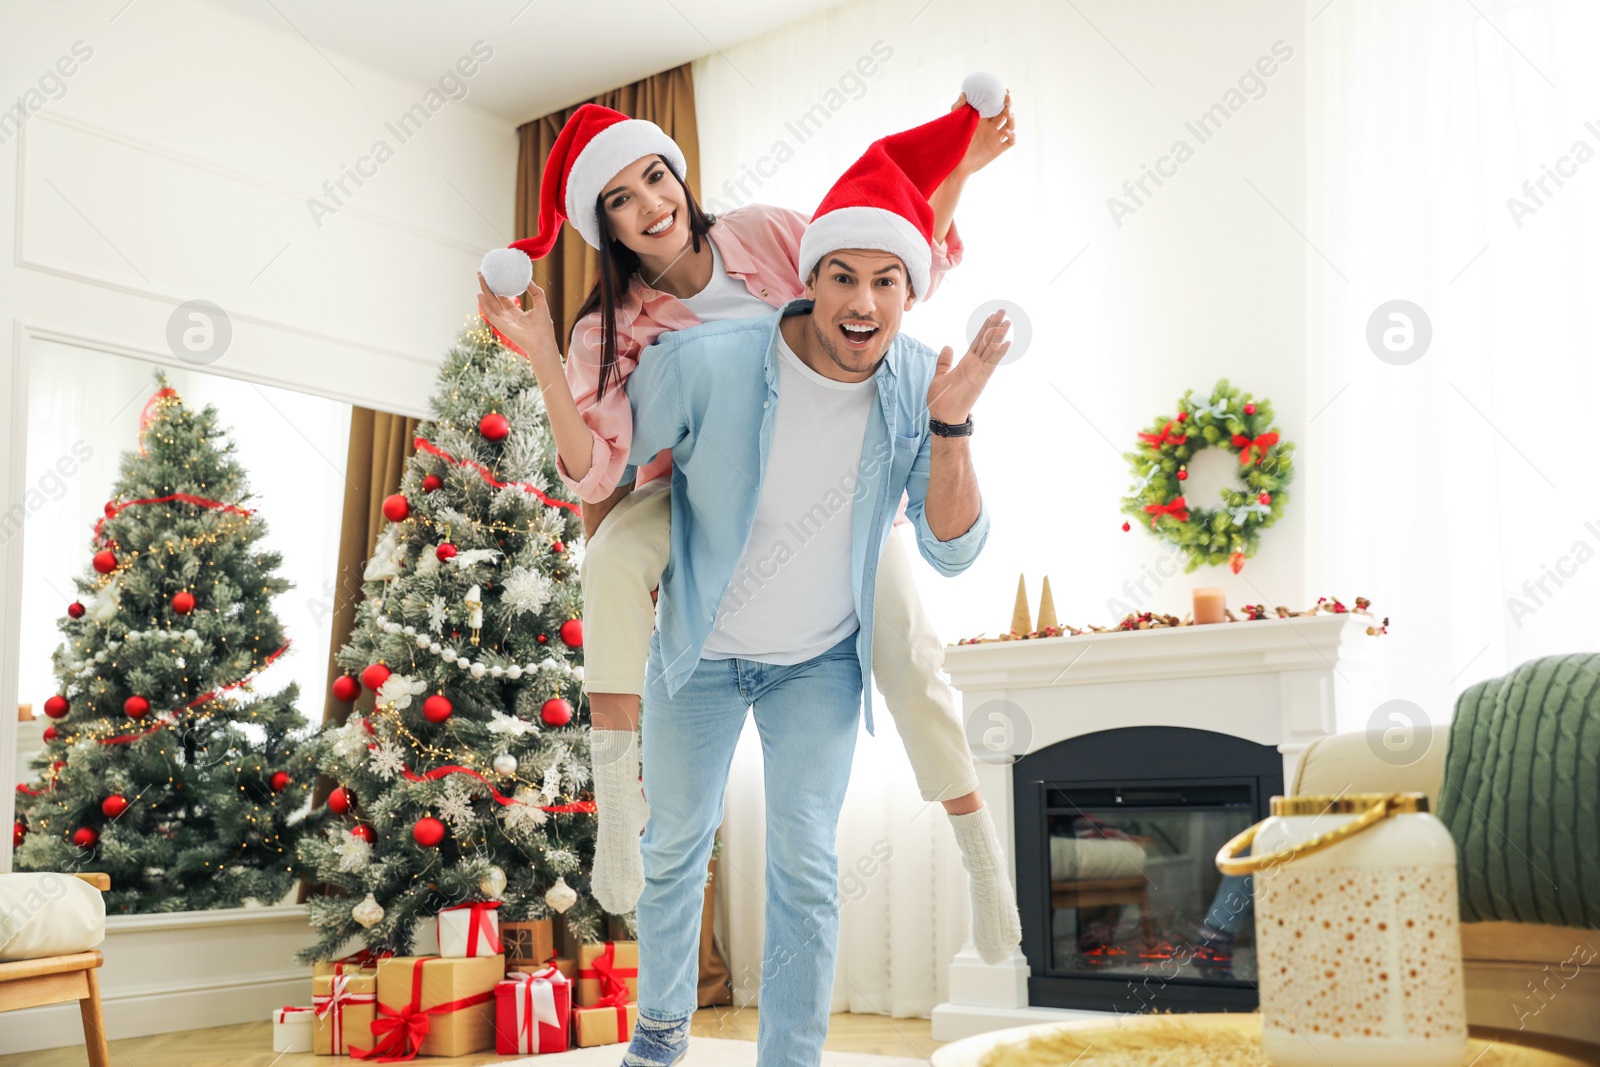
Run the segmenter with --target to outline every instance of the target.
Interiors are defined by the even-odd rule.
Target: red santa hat
[[[687,165],[680,146],[655,123],[629,117],[613,109],[591,103],[580,106],[563,127],[550,152],[542,174],[537,236],[513,242],[508,249],[493,249],[484,259],[482,270],[491,290],[505,297],[525,292],[531,279],[531,261],[545,257],[552,250],[563,220],[569,221],[591,247],[601,248],[604,234],[595,203],[612,177],[633,161],[649,155],[661,155],[682,181]],[[514,249],[526,255],[508,255]]]
[[[905,263],[912,292],[920,298],[929,288],[934,215],[927,199],[961,161],[981,119],[996,116],[1004,107],[1005,87],[997,76],[976,71],[962,82],[966,105],[923,125],[877,140],[838,180],[819,205],[801,239],[798,267],[803,282],[825,254],[838,249],[869,249],[893,253]]]

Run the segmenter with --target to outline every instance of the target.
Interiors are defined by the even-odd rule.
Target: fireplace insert
[[[1018,899],[1023,927],[1023,950],[1030,965],[1030,1005],[1134,1013],[1145,1011],[1254,1011],[1257,1006],[1253,912],[1249,878],[1223,878],[1213,861],[1224,842],[1268,814],[1269,797],[1283,792],[1282,755],[1273,747],[1210,731],[1168,727],[1132,727],[1102,731],[1063,741],[1019,759],[1013,766]]]

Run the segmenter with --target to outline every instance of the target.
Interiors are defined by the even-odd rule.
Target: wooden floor
[[[322,1067],[338,1061],[309,1054],[276,1054],[271,1051],[271,1023],[261,1022],[111,1041],[111,1057],[114,1067]],[[893,1019],[877,1015],[838,1013],[831,1016],[826,1049],[925,1059],[939,1045],[931,1039],[930,1019]],[[758,1011],[753,1008],[706,1008],[695,1013],[691,1032],[698,1036],[754,1041],[757,1035]],[[0,1057],[0,1067],[82,1067],[87,1063],[82,1046]],[[431,1067],[474,1067],[522,1057],[483,1054],[457,1058],[429,1058],[413,1061]]]

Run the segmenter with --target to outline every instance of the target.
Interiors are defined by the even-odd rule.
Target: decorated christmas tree
[[[478,323],[465,330],[448,356],[398,493],[384,500],[385,526],[364,575],[364,594],[351,639],[335,659],[348,672],[334,683],[334,700],[352,702],[365,690],[376,693],[370,713],[353,710],[343,725],[327,727],[317,741],[317,766],[338,783],[327,802],[337,821],[301,843],[301,857],[336,894],[311,900],[312,923],[322,937],[305,958],[330,959],[354,936],[374,951],[411,952],[417,924],[448,905],[499,898],[501,920],[526,921],[563,914],[570,932],[584,941],[603,938],[602,912],[587,890],[596,827],[593,802],[582,795],[590,779],[587,711],[582,702],[581,517],[555,472],[555,447],[537,382],[528,365]]]
[[[236,907],[250,900],[273,905],[285,895],[295,878],[295,845],[313,771],[296,734],[308,725],[296,710],[297,686],[257,695],[251,682],[288,647],[270,600],[291,585],[276,574],[281,556],[255,547],[267,528],[252,509],[245,472],[213,406],[192,413],[158,371],[157,390],[143,410],[138,451],[125,455],[116,487],[93,531],[91,562],[76,583],[80,596],[58,625],[65,637],[52,658],[60,689],[46,700],[46,746],[33,765],[39,777],[19,786],[16,863],[24,871],[103,871],[111,877],[108,912],[151,912]]]

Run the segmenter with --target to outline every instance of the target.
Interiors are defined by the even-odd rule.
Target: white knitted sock
[[[1021,941],[1020,920],[1014,891],[1007,873],[1005,857],[987,807],[981,807],[976,812],[949,815],[969,878],[972,907],[972,932],[974,945],[986,963],[994,964],[1008,958]]]
[[[639,735],[635,730],[591,729],[591,760],[598,821],[595,861],[590,883],[594,897],[606,912],[621,915],[633,910],[644,886],[640,835],[649,817],[649,808],[641,787]]]

